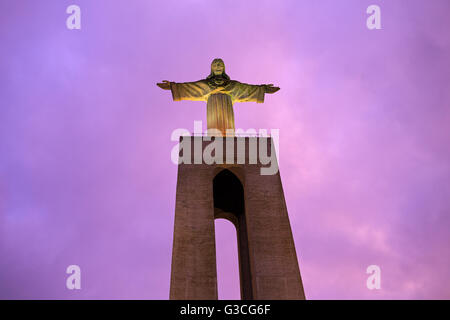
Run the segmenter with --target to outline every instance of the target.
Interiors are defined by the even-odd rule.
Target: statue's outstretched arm
[[[173,99],[175,101],[185,100],[202,101],[206,101],[207,97],[211,90],[205,81],[202,80],[194,82],[186,82],[182,83],[170,82],[165,80],[161,83],[156,84],[161,88],[167,90],[171,90]]]
[[[236,82],[231,92],[232,97],[234,102],[251,102],[264,103],[264,96],[266,92],[270,94],[274,93],[280,89],[280,88],[272,86],[274,84],[264,85],[253,85],[237,82]]]

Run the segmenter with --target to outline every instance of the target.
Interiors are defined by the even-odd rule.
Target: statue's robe
[[[174,101],[186,100],[201,101],[207,101],[207,129],[218,129],[224,135],[228,132],[234,133],[234,119],[233,104],[236,102],[252,102],[263,103],[265,91],[264,85],[251,85],[232,80],[226,81],[224,85],[211,85],[211,82],[206,79],[201,81],[180,83],[170,82],[171,93]]]

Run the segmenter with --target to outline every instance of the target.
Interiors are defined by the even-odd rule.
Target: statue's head
[[[225,72],[225,65],[222,59],[218,58],[217,58],[213,60],[211,64],[211,72],[209,76],[206,78],[210,79],[209,78],[220,76],[218,77],[223,77],[229,80],[230,79],[228,75]]]
[[[222,75],[225,71],[225,65],[222,59],[218,58],[217,58],[213,60],[211,64],[211,72],[215,75]]]

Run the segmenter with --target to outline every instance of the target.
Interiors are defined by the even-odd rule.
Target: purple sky
[[[280,128],[280,170],[306,294],[309,299],[412,299],[450,298],[450,25],[448,0],[230,1],[70,0],[46,1],[0,1],[0,298],[123,299],[168,299],[177,167],[170,161],[172,131],[177,128],[193,129],[193,120],[206,120],[206,104],[201,102],[173,102],[169,92],[160,90],[155,83],[165,79],[178,82],[198,80],[208,75],[212,58],[223,57],[230,78],[253,84],[274,83],[282,88],[278,93],[266,97],[265,104],[241,103],[234,105],[237,128]],[[217,220],[220,298],[237,298],[236,241],[230,224]],[[82,290],[68,291],[65,286],[67,265],[78,264],[82,271]],[[77,3],[82,9],[82,30],[66,29],[66,6]],[[366,8],[373,3],[381,6],[382,30],[366,29]],[[381,291],[366,289],[366,268],[373,263],[381,267]]]

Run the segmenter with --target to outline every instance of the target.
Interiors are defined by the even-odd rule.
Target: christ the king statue
[[[276,92],[281,88],[272,86],[274,84],[262,85],[252,85],[243,83],[233,80],[225,73],[225,66],[222,59],[214,59],[211,65],[211,73],[206,79],[193,82],[176,83],[165,80],[161,83],[156,84],[161,88],[167,90],[171,90],[174,101],[186,100],[203,101],[207,101],[207,126],[208,130],[213,129],[219,130],[222,135],[234,134],[234,121],[233,104],[236,102],[252,102],[263,103],[265,93],[271,94]]]

